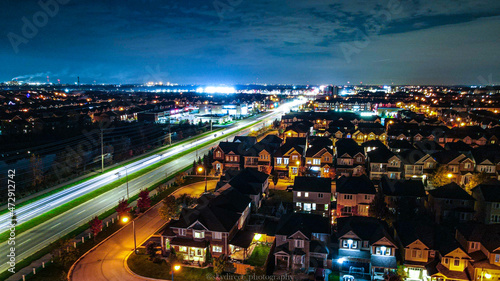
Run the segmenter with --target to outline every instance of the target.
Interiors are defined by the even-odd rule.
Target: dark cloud
[[[23,16],[31,21],[40,8],[36,1],[5,0],[0,11],[2,36],[0,40],[0,60],[5,65],[0,70],[0,80],[8,80],[17,76],[49,72],[54,79],[60,78],[64,82],[73,82],[78,75],[86,82],[141,83],[150,79],[163,79],[180,83],[244,83],[248,82],[287,83],[344,83],[349,80],[367,83],[429,83],[476,84],[478,76],[499,75],[497,48],[500,40],[496,31],[500,30],[500,1],[444,0],[429,1],[307,0],[214,0],[171,1],[149,0],[70,0],[68,4],[60,5],[58,13],[48,19],[47,24],[38,28],[36,35],[19,44],[17,53],[10,43],[9,34],[22,36]],[[152,75],[151,70],[159,71],[162,75]]]

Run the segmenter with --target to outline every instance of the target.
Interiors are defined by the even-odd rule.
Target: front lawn
[[[171,279],[171,269],[169,265],[165,262],[159,263],[161,264],[154,263],[148,259],[148,256],[143,254],[135,255],[137,254],[131,254],[128,259],[127,263],[131,271],[141,276],[152,278],[161,279]],[[186,267],[182,267],[177,273],[175,271],[174,280],[178,281],[207,280],[214,280],[214,276],[212,268],[201,269],[197,268]]]
[[[264,266],[266,260],[268,256],[270,251],[270,247],[266,245],[262,244],[258,244],[254,249],[251,255],[247,261],[247,263],[253,266]]]
[[[285,190],[276,190],[270,189],[269,191],[269,195],[270,199],[283,202],[293,202],[293,193]]]

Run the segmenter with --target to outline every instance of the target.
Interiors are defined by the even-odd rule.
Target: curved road
[[[129,223],[104,242],[88,253],[74,265],[70,280],[79,281],[112,281],[116,280],[125,281],[154,280],[154,279],[142,278],[130,273],[125,266],[126,259],[133,249],[134,245],[133,238],[132,225]],[[159,203],[135,221],[137,242],[137,245],[141,245],[147,239],[166,222],[158,216],[158,210],[163,203]],[[173,193],[175,196],[185,193],[193,195],[200,195],[204,190],[204,182],[200,182],[194,184],[188,185]],[[215,187],[217,181],[209,181],[208,184],[209,189]]]
[[[18,262],[30,256],[88,221],[94,216],[103,213],[116,205],[119,199],[126,198],[126,183],[118,187],[80,205],[60,215],[34,227],[16,236],[16,261]],[[142,189],[165,178],[166,174],[170,175],[191,164],[197,155],[203,155],[215,144],[213,140],[213,134],[206,137],[191,144],[187,144],[174,147],[161,155],[157,154],[127,165],[128,173],[132,173],[132,167],[145,167],[160,161],[160,158],[174,155],[193,146],[203,143],[206,144],[197,153],[193,151],[141,176],[129,181],[129,187],[130,197],[136,194]],[[75,190],[69,193],[65,190],[51,196],[50,200],[42,199],[15,210],[19,222],[28,217],[34,217],[60,205],[70,201],[84,193],[101,186],[114,180],[118,177],[117,172],[123,176],[126,172],[124,167],[104,174],[84,183]],[[272,121],[288,110],[290,106],[301,103],[300,101],[296,101],[291,104],[284,104],[271,113],[261,117],[241,121],[235,126],[225,130],[225,135],[230,138],[236,135],[243,135],[248,133],[251,129],[241,130],[241,128],[256,121],[261,121],[252,128],[260,128],[262,122]],[[0,255],[0,273],[8,269],[8,255]],[[8,217],[0,216],[0,232],[7,231],[5,225],[8,221]],[[0,245],[0,253],[8,253],[10,245],[4,240]]]

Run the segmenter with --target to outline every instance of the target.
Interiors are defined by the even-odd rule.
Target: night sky
[[[361,81],[365,84],[498,84],[500,80],[500,0],[373,1],[305,0],[184,0],[168,1],[146,0],[59,0],[59,10],[45,18],[46,13],[36,1],[4,0],[0,10],[2,37],[0,44],[0,81],[7,81],[17,77],[21,80],[42,81],[49,75],[52,82],[73,83],[79,75],[83,83],[142,83],[150,81],[201,84],[272,83],[317,84],[357,84]],[[23,33],[23,17],[33,24],[33,15],[38,15],[37,32]]]

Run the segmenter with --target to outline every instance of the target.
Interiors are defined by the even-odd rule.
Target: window
[[[324,159],[325,162],[329,162],[330,160],[331,159],[327,156],[325,156]]]
[[[281,165],[282,163],[282,158],[276,158],[276,164]]]
[[[354,195],[345,194],[344,197],[345,200],[352,200],[353,196]]]
[[[369,241],[363,241],[363,248],[368,248],[369,246]]]
[[[465,170],[466,169],[470,169],[471,167],[471,163],[470,162],[466,162],[464,165]]]
[[[292,155],[292,160],[297,160],[298,158],[298,156],[296,155]]]
[[[391,255],[391,248],[384,246],[379,246],[375,248],[376,250],[376,255],[387,255],[385,256]]]
[[[179,252],[187,252],[187,247],[185,246],[179,246]]]
[[[320,165],[320,159],[313,159],[313,164],[316,165]]]
[[[179,229],[179,236],[185,236],[186,234],[186,229]]]
[[[297,167],[293,167],[292,170],[292,174],[297,174],[298,172],[298,171]]]
[[[470,249],[475,249],[479,248],[477,244],[479,243],[476,242],[470,242]]]
[[[213,252],[220,253],[222,252],[222,247],[220,246],[213,246],[212,249]]]
[[[491,215],[491,217],[490,222],[493,223],[500,223],[500,215]]]
[[[500,209],[500,203],[493,203],[493,208],[496,209]]]
[[[342,240],[342,247],[345,248],[352,249],[356,249],[357,247],[357,245],[358,241],[351,239],[346,239]]]
[[[167,239],[165,239],[165,249],[170,249],[170,241],[167,237]]]
[[[222,238],[222,233],[220,232],[213,232],[213,239],[221,240]]]
[[[443,260],[444,264],[448,264],[449,262],[448,258],[443,258]]]
[[[304,196],[307,197],[309,197],[309,193],[307,192],[305,192]]]
[[[283,158],[283,163],[286,165],[290,164],[289,163],[289,159],[287,158]]]
[[[496,254],[495,257],[495,263],[496,263],[500,262],[500,254]]]
[[[328,204],[324,204],[324,210],[327,211],[328,211]]]
[[[221,156],[221,152],[219,151],[216,152],[216,157],[220,158]]]
[[[301,192],[297,192],[297,197],[301,197]]]
[[[204,238],[204,232],[202,231],[194,231],[193,234],[194,238],[198,238],[199,239]]]
[[[460,264],[460,259],[456,258],[454,261],[454,266],[459,266]]]
[[[365,196],[365,200],[370,200],[371,196],[370,198],[370,195],[365,195],[364,198]]]
[[[360,156],[359,155],[356,159],[356,160],[358,163],[363,162],[363,158]]]
[[[297,207],[301,207],[302,206],[301,202],[297,202],[296,205]]]
[[[295,248],[304,248],[304,241],[299,239],[296,239],[295,242]]]
[[[318,198],[323,198],[324,195],[322,193],[318,193]]]
[[[316,210],[316,203],[312,203],[312,210]]]

